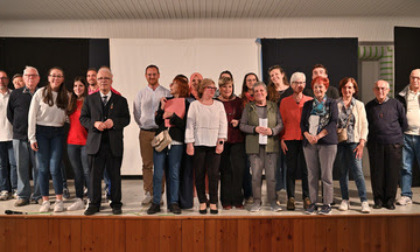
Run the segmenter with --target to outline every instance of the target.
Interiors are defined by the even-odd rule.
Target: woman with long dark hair
[[[63,181],[60,166],[63,150],[63,143],[65,134],[63,126],[66,118],[66,109],[68,105],[68,93],[64,85],[64,78],[63,69],[56,67],[49,69],[48,81],[48,85],[36,91],[32,99],[28,116],[28,138],[31,144],[31,148],[36,152],[36,158],[38,166],[38,179],[43,201],[39,212],[48,212],[50,207],[49,196],[49,174],[51,173],[56,196],[54,212],[59,212],[64,210],[63,201]]]

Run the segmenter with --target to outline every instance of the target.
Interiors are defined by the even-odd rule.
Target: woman
[[[261,82],[254,84],[253,90],[255,101],[247,104],[242,114],[240,122],[240,130],[246,133],[246,152],[249,156],[252,172],[252,186],[254,202],[250,209],[253,212],[259,211],[261,206],[261,188],[262,170],[265,169],[265,173],[267,186],[267,195],[272,211],[281,211],[281,207],[276,203],[275,190],[275,171],[279,148],[279,140],[277,136],[283,127],[282,121],[279,113],[277,104],[266,99],[267,93],[266,85]]]
[[[68,94],[63,84],[64,80],[63,69],[54,67],[49,70],[48,80],[49,84],[35,92],[30,105],[28,116],[28,138],[31,144],[31,148],[36,152],[36,159],[39,171],[38,176],[43,202],[39,212],[48,212],[50,207],[49,196],[49,173],[51,173],[56,196],[56,200],[54,208],[54,212],[59,212],[64,210],[63,203],[63,185],[62,174],[60,169],[60,165],[63,149],[63,143],[65,135],[63,127],[66,117],[66,109],[68,105]]]
[[[305,211],[309,214],[315,214],[317,210],[318,178],[321,171],[321,179],[323,186],[323,205],[319,213],[326,215],[331,213],[331,208],[330,203],[333,202],[333,181],[332,177],[333,167],[337,150],[337,134],[336,127],[338,114],[336,101],[326,96],[326,92],[329,85],[329,79],[324,77],[317,77],[312,80],[311,85],[315,95],[315,99],[305,103],[303,108],[301,120],[301,131],[304,137],[303,142],[303,149],[308,170],[308,182],[311,205]]]
[[[279,107],[281,98],[285,91],[289,89],[290,86],[285,72],[279,65],[275,65],[270,67],[268,71],[270,77],[270,81],[268,85],[268,99],[273,102],[275,102]],[[276,171],[276,189],[277,203],[280,204],[280,191],[286,188],[286,169],[287,171],[286,162],[286,158],[282,151],[279,153]],[[280,139],[283,134],[283,132],[280,132]]]
[[[350,204],[349,199],[348,186],[349,172],[350,168],[355,180],[361,202],[361,211],[364,213],[370,213],[370,208],[367,199],[366,189],[362,166],[363,151],[368,133],[368,125],[366,113],[363,103],[355,99],[354,97],[358,92],[358,86],[354,78],[346,77],[341,80],[339,86],[342,96],[343,97],[337,99],[338,113],[338,119],[337,128],[340,129],[346,128],[348,139],[338,144],[337,159],[342,160],[340,168],[341,168],[340,186],[343,199],[338,209],[342,211],[349,210]]]
[[[234,95],[233,81],[228,77],[224,77],[219,80],[219,86],[220,94],[217,99],[223,103],[226,113],[228,124],[228,137],[225,143],[220,162],[221,182],[221,197],[222,205],[224,210],[230,210],[234,206],[238,209],[243,209],[243,199],[242,188],[245,165],[245,160],[244,137],[242,133],[239,129],[239,122],[243,109],[241,99]]]
[[[87,130],[82,126],[79,120],[82,107],[88,92],[87,84],[83,77],[79,76],[75,78],[73,86],[73,91],[70,97],[70,101],[68,107],[68,113],[70,124],[67,140],[67,149],[70,162],[73,169],[74,175],[76,194],[76,201],[66,209],[71,211],[84,209],[84,203],[83,199],[84,193],[84,184],[89,185],[90,177],[90,171],[88,163],[88,157],[86,151]]]
[[[175,214],[182,214],[179,205],[180,168],[184,150],[184,143],[185,125],[188,108],[188,103],[186,99],[189,94],[189,87],[185,78],[180,77],[176,77],[170,85],[170,92],[173,97],[162,97],[159,108],[155,116],[155,122],[159,127],[156,135],[167,129],[172,140],[169,146],[159,152],[155,150],[153,152],[154,171],[153,178],[153,188],[162,188],[162,180],[164,172],[166,173],[168,207],[169,211]],[[153,201],[147,212],[149,214],[160,212],[161,190],[154,190]],[[165,168],[167,163],[167,171]]]
[[[192,98],[192,100],[190,101],[198,99],[197,89],[198,87],[199,81],[200,83],[203,79],[203,77],[200,73],[196,72],[190,76],[189,89],[190,94],[190,98]]]
[[[304,205],[304,209],[308,208],[310,204],[308,184],[308,174],[306,164],[305,162],[298,162],[304,160],[302,145],[302,136],[300,127],[301,117],[303,106],[307,101],[311,100],[313,98],[303,95],[303,91],[306,85],[306,77],[304,73],[300,72],[295,72],[291,77],[291,87],[293,91],[292,95],[282,99],[280,106],[280,112],[282,120],[284,124],[284,133],[281,137],[281,148],[283,153],[286,157],[287,169],[286,176],[287,198],[288,196],[287,206],[287,210],[295,210],[295,183],[297,172],[299,172],[302,176],[302,197]]]
[[[214,214],[218,213],[217,205],[218,201],[218,177],[220,160],[224,147],[224,143],[227,138],[227,125],[226,114],[222,103],[212,99],[216,90],[215,82],[210,79],[204,79],[198,86],[197,90],[199,99],[191,103],[188,113],[187,124],[185,135],[185,142],[187,145],[187,154],[193,157],[193,166],[195,170],[195,180],[197,192],[200,204],[199,211],[202,214],[206,214],[207,210],[205,190],[205,181],[206,167],[209,180],[210,208],[210,212]]]
[[[244,108],[248,102],[254,101],[253,92],[252,88],[255,83],[259,82],[258,76],[254,73],[251,72],[246,74],[243,81],[242,92],[240,96],[243,102],[243,106]],[[246,204],[251,204],[253,203],[252,186],[252,177],[250,171],[250,165],[248,157],[246,157],[246,163],[243,182],[243,189],[245,201]]]

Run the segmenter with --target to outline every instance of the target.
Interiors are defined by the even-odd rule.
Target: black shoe
[[[119,205],[112,207],[112,212],[114,215],[118,215],[122,214],[122,210],[120,205]]]
[[[207,214],[207,208],[203,209],[201,210],[200,208],[199,213],[202,214]]]
[[[98,212],[99,212],[99,208],[95,205],[91,204],[89,204],[88,208],[85,210],[84,215],[89,216],[89,215],[93,215]]]
[[[170,205],[169,208],[170,212],[174,213],[175,214],[181,214],[182,212],[178,204],[176,203],[174,203]]]
[[[218,214],[218,209],[210,209],[210,213],[213,214]]]
[[[387,203],[385,207],[389,210],[395,210],[395,207],[394,203]]]
[[[382,201],[378,200],[379,201],[376,201],[373,207],[373,209],[380,209],[384,206],[383,205]]]
[[[158,204],[152,203],[152,204],[148,210],[147,209],[147,214],[151,215],[157,213],[161,211],[160,208],[160,204]]]

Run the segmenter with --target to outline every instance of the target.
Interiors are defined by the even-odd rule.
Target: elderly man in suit
[[[113,214],[122,214],[121,205],[121,180],[120,169],[122,161],[123,147],[123,129],[130,123],[130,116],[127,101],[124,97],[118,95],[110,90],[113,80],[113,76],[109,68],[104,67],[98,70],[97,78],[99,86],[99,91],[87,97],[85,101],[81,112],[80,121],[83,126],[88,129],[88,136],[86,146],[91,172],[90,190],[89,193],[90,203],[84,214],[87,215],[92,215],[99,211],[101,199],[101,179],[106,168],[111,181],[111,206]]]

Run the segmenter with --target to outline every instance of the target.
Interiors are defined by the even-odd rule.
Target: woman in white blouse
[[[28,116],[28,137],[31,144],[31,148],[36,152],[36,157],[38,168],[38,182],[40,186],[43,202],[39,212],[48,212],[50,208],[49,195],[49,173],[51,173],[56,196],[54,212],[59,212],[64,210],[62,197],[63,191],[62,175],[60,165],[63,149],[63,141],[65,141],[65,133],[63,127],[66,117],[66,110],[68,103],[68,93],[63,85],[64,81],[64,77],[63,70],[57,67],[54,67],[49,70],[48,80],[49,84],[36,92],[33,97],[31,103]]]
[[[220,160],[223,149],[224,143],[227,138],[227,122],[225,110],[222,103],[213,99],[216,89],[214,81],[210,79],[204,79],[198,86],[197,90],[199,99],[191,103],[188,113],[185,140],[187,147],[186,151],[188,155],[194,155],[193,160],[193,166],[195,170],[195,180],[198,198],[200,203],[199,211],[202,215],[207,213],[205,189],[205,180],[206,168],[209,180],[210,212],[217,215],[219,168]]]

